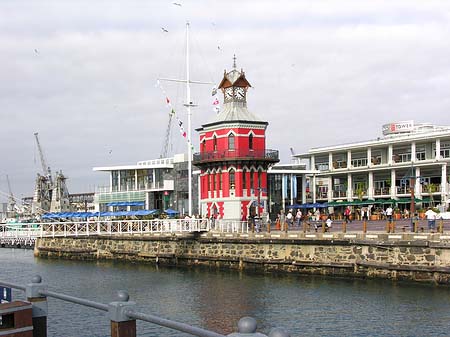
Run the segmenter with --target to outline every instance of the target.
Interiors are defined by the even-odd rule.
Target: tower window
[[[245,169],[243,172],[243,188],[246,189],[248,188],[247,183],[248,182],[247,177],[247,173]]]
[[[253,150],[253,134],[250,134],[249,137],[249,149],[252,150]]]
[[[204,139],[202,143],[202,152],[206,152],[206,140]]]
[[[262,174],[261,170],[258,170],[258,187],[260,190],[262,183]]]
[[[235,173],[234,169],[231,169],[229,172],[229,188],[231,189],[235,189]]]
[[[213,150],[216,151],[217,151],[217,138],[214,134],[213,141]]]
[[[235,138],[234,134],[230,134],[228,137],[228,149],[230,150],[234,150],[235,148]]]

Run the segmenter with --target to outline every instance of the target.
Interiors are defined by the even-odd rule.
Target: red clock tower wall
[[[244,71],[238,71],[235,67],[230,72],[226,72],[219,88],[224,94],[224,103],[221,111],[210,121],[198,129],[200,136],[200,152],[194,155],[194,164],[201,169],[200,203],[203,215],[209,216],[214,215],[221,219],[240,220],[250,215],[261,215],[265,212],[267,204],[267,168],[278,161],[278,151],[266,149],[265,131],[268,123],[262,120],[247,109],[246,93],[251,84],[246,80]]]

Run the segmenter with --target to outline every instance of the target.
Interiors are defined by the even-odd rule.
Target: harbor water
[[[220,271],[201,268],[185,269],[109,261],[75,261],[36,259],[30,250],[1,248],[0,253],[0,280],[25,285],[34,275],[39,274],[48,285],[50,290],[105,303],[115,300],[116,291],[123,289],[129,292],[131,300],[136,302],[139,311],[190,324],[225,334],[236,331],[237,321],[244,316],[252,316],[257,319],[260,332],[268,334],[271,328],[282,325],[294,336],[450,336],[450,288],[410,283],[395,283],[390,281],[331,278],[304,276],[244,273],[236,271]],[[110,330],[107,314],[101,311],[49,298],[48,336],[79,337],[109,336]],[[182,333],[148,323],[137,321],[138,336],[190,336]],[[14,299],[24,299],[24,293],[14,290]]]

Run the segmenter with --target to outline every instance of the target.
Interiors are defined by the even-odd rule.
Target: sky
[[[191,86],[192,101],[198,106],[192,109],[192,138],[197,152],[199,134],[194,130],[214,117],[212,89],[232,67],[234,54],[239,69],[243,69],[252,88],[247,95],[248,109],[269,123],[266,135],[267,149],[279,149],[282,164],[291,162],[291,147],[296,154],[307,152],[309,148],[373,139],[381,136],[381,126],[389,122],[409,120],[450,126],[450,1],[397,0],[301,1],[129,0],[1,0],[0,5],[0,202],[6,202],[8,174],[13,194],[18,198],[33,195],[36,174],[43,172],[34,134],[38,132],[45,159],[53,172],[61,170],[68,178],[69,193],[94,192],[97,187],[107,185],[108,174],[93,171],[93,167],[134,164],[138,161],[159,158],[162,151],[169,119],[169,109],[164,98],[169,97],[176,113],[187,130],[187,113],[184,107],[185,88],[183,84],[162,81],[157,87],[157,78],[186,78],[186,22],[190,23],[190,79],[210,83]],[[170,154],[186,152],[186,141],[180,134],[179,127],[175,124],[171,127]]]

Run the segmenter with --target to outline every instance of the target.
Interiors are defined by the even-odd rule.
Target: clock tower
[[[224,95],[224,103],[221,111],[208,122],[197,129],[200,135],[200,152],[194,154],[193,163],[201,169],[200,180],[200,207],[202,215],[213,216],[219,219],[238,220],[244,220],[251,216],[260,216],[268,209],[267,200],[267,170],[269,166],[279,161],[278,151],[266,149],[265,133],[268,123],[249,111],[247,107],[247,96],[248,90],[251,86],[247,80],[243,70],[238,71],[236,67],[236,58],[234,57],[233,68],[229,73],[225,70],[223,78],[218,87]]]

